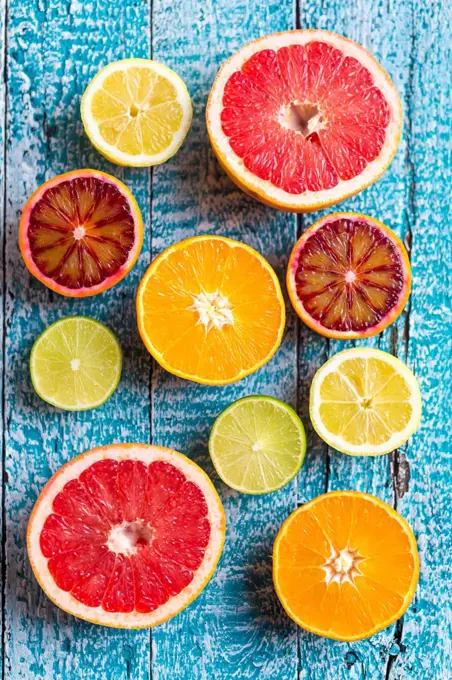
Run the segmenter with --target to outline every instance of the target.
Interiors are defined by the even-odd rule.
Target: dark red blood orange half
[[[380,332],[395,320],[403,310],[409,295],[411,286],[411,271],[407,252],[402,242],[390,229],[380,222],[367,216],[353,213],[338,213],[319,220],[306,231],[294,246],[287,269],[287,283],[289,295],[296,312],[305,323],[320,334],[333,338],[348,339],[372,336]]]
[[[41,186],[29,200],[24,208],[20,222],[19,241],[21,252],[27,267],[32,274],[49,288],[65,296],[82,297],[94,295],[112,287],[125,276],[135,264],[143,244],[143,225],[140,210],[131,192],[121,181],[105,173],[89,169],[74,171],[55,177]]]
[[[214,82],[207,107],[207,127],[213,148],[222,166],[240,187],[257,198],[277,208],[295,211],[313,211],[338,202],[370,185],[384,172],[394,156],[400,139],[402,116],[400,100],[394,84],[379,63],[361,46],[341,36],[324,31],[299,30],[271,35],[257,40],[240,49],[222,66]]]
[[[37,580],[50,599],[67,612],[96,624],[126,628],[148,627],[162,623],[176,614],[200,594],[216,567],[224,543],[225,519],[221,502],[209,478],[198,466],[183,455],[169,449],[149,445],[117,444],[95,449],[73,459],[53,476],[40,494],[29,521],[27,543],[30,561]]]

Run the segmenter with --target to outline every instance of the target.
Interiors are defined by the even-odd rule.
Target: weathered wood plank
[[[157,368],[154,373],[152,430],[154,441],[184,451],[196,460],[212,475],[224,501],[228,522],[226,547],[216,574],[200,599],[174,620],[153,632],[153,676],[155,680],[250,679],[295,680],[297,672],[297,642],[295,628],[281,610],[273,591],[271,575],[271,549],[278,527],[296,504],[295,483],[269,497],[248,497],[226,488],[213,473],[206,449],[209,428],[217,414],[234,399],[252,393],[271,394],[295,404],[297,387],[294,315],[290,315],[283,345],[269,364],[248,379],[227,388],[208,388],[177,380]],[[214,159],[206,137],[204,114],[207,96],[217,69],[223,59],[252,38],[292,26],[293,13],[291,3],[228,0],[202,3],[191,0],[184,2],[183,11],[169,0],[153,0],[153,57],[172,66],[186,79],[194,104],[194,122],[187,140],[175,158],[154,171],[153,194],[153,253],[182,238],[205,232],[227,235],[249,243],[266,256],[282,276],[290,249],[296,237],[294,217],[267,209],[248,198],[229,181]]]
[[[410,210],[413,280],[412,309],[406,331],[409,364],[418,377],[423,397],[423,421],[418,433],[408,444],[405,454],[411,469],[410,485],[403,484],[397,507],[414,528],[421,558],[420,584],[413,604],[406,614],[397,634],[388,674],[389,680],[411,680],[430,677],[435,680],[442,680],[451,676],[450,644],[452,632],[446,611],[452,590],[450,570],[452,550],[452,516],[450,500],[450,473],[451,329],[450,298],[452,287],[450,260],[452,251],[451,212],[450,200],[452,172],[451,136],[452,130],[452,112],[451,44],[452,6],[439,1],[423,2],[416,0],[413,7],[413,31],[411,37],[409,100],[411,142],[408,154],[411,184],[407,199]]]
[[[4,524],[3,520],[4,508],[3,471],[5,450],[4,449],[4,366],[4,289],[5,285],[4,276],[5,268],[4,255],[5,237],[4,222],[5,208],[4,204],[5,194],[5,147],[6,137],[5,133],[6,105],[5,65],[6,61],[6,3],[0,0],[0,34],[1,38],[0,57],[0,245],[0,353],[0,439],[0,477],[1,481],[0,498],[1,507],[0,522],[1,549],[0,556],[0,606],[2,614],[0,622],[0,656],[3,657],[4,609],[4,577],[5,559],[4,550],[5,546],[4,537]],[[0,679],[3,680],[3,662],[0,662]]]
[[[357,2],[348,1],[338,3],[327,0],[316,2],[300,0],[299,17],[301,27],[326,29],[342,34],[362,44],[378,58],[394,80],[404,103],[406,119],[411,51],[410,37],[413,17],[410,4],[402,1],[389,4],[382,1],[361,0]],[[366,677],[384,678],[393,640],[393,627],[369,640],[348,645],[328,641],[300,632],[301,670],[300,678],[308,680],[342,680],[356,680]],[[326,459],[323,465],[317,461],[316,475],[310,478],[308,488],[315,495],[321,491],[350,488],[368,492],[394,504],[393,481],[391,477],[391,456],[383,456],[375,459],[363,458],[351,458],[331,450],[325,455],[325,447],[314,438],[317,460]],[[337,206],[337,211],[348,210],[365,213],[380,219],[404,238],[408,230],[409,211],[406,200],[409,194],[410,164],[407,154],[409,139],[409,126],[405,125],[405,130],[398,153],[385,175],[374,185],[357,196]],[[398,347],[396,338],[403,338],[405,313],[393,327],[377,337],[358,342],[323,341],[323,350],[314,332],[302,331],[307,342],[301,346],[300,380],[303,384],[303,371],[310,377],[326,358],[345,348],[357,345],[378,347],[391,352]],[[308,226],[323,213],[303,218],[303,226]],[[300,498],[303,498],[304,478],[300,476]],[[316,352],[312,353],[312,342],[315,342]],[[306,385],[302,393],[309,391]]]
[[[24,541],[27,519],[37,495],[49,476],[67,459],[93,446],[116,441],[149,441],[149,360],[137,336],[133,300],[138,281],[149,259],[148,242],[136,269],[114,289],[90,300],[68,300],[52,293],[27,274],[17,247],[18,217],[27,198],[41,182],[58,173],[79,167],[100,167],[124,179],[136,195],[143,212],[145,224],[149,226],[150,198],[148,171],[126,172],[108,164],[93,150],[82,132],[79,111],[80,95],[98,68],[119,57],[149,55],[150,18],[147,2],[130,3],[119,0],[96,0],[90,3],[30,0],[12,0],[9,7],[7,188],[6,307],[6,467],[8,478],[6,489],[6,679],[45,680],[52,678],[120,679],[149,677],[149,632],[116,631],[86,624],[57,610],[41,592],[30,571]],[[28,356],[34,339],[50,322],[69,314],[86,314],[103,321],[117,334],[124,350],[123,378],[117,392],[107,404],[93,412],[74,414],[60,412],[43,403],[33,392],[28,371]]]

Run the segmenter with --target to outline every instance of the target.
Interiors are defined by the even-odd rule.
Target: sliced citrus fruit
[[[372,336],[380,332],[395,320],[401,313],[409,296],[411,285],[411,270],[408,255],[403,244],[397,236],[382,223],[369,217],[352,213],[338,213],[320,219],[306,231],[294,246],[287,269],[287,284],[289,295],[295,310],[301,319],[316,332],[331,338],[348,339]]]
[[[214,82],[207,106],[207,128],[213,148],[222,166],[238,185],[256,198],[276,208],[302,212],[316,210],[336,203],[360,191],[375,181],[387,168],[395,154],[401,134],[402,114],[400,99],[394,85],[380,64],[361,46],[343,37],[321,30],[297,30],[263,37],[241,48],[221,68]]]
[[[269,493],[283,487],[299,472],[305,456],[306,448],[306,439],[303,424],[294,410],[288,405],[274,398],[263,396],[250,396],[235,401],[218,416],[211,431],[209,442],[209,450],[213,463],[220,478],[229,486],[244,493],[253,494]]]
[[[37,580],[50,599],[65,611],[93,623],[120,628],[141,628],[157,625],[176,615],[201,593],[214,571],[223,547],[225,530],[225,517],[220,499],[208,477],[197,465],[181,454],[162,447],[140,444],[113,444],[89,451],[73,459],[57,471],[44,488],[35,504],[28,526],[27,543],[29,558]]]
[[[78,411],[96,408],[106,402],[117,388],[121,376],[122,366],[122,351],[117,339],[105,325],[91,318],[80,316],[74,316],[62,319],[49,326],[38,338],[33,345],[30,358],[30,372],[34,389],[41,398],[53,406],[66,410]]]
[[[310,412],[312,423],[319,436],[332,447],[346,454],[371,456],[388,453],[400,447],[419,427],[421,415],[421,396],[417,380],[409,368],[397,358],[385,352],[369,348],[353,348],[337,353],[318,370],[312,382],[310,394]]]
[[[337,640],[350,641],[366,638],[387,627],[401,617],[408,607],[416,589],[419,575],[419,559],[414,535],[409,525],[394,509],[374,496],[352,491],[338,491],[319,496],[296,510],[284,523],[277,536],[273,552],[273,577],[277,594],[288,615],[299,625],[312,633]]]
[[[173,70],[155,61],[143,59],[124,59],[110,64],[98,72],[86,89],[81,102],[81,113],[85,131],[94,147],[112,162],[127,166],[153,166],[164,162],[176,153],[187,135],[192,120],[192,109],[190,97],[184,82]]]
[[[143,244],[143,225],[140,210],[132,194],[121,181],[105,173],[85,168],[57,176],[45,183],[31,196],[22,213],[19,230],[19,245],[25,263],[30,272],[50,289],[65,296],[74,297],[91,296],[109,289],[125,277],[135,264]]]
[[[255,371],[270,359],[280,344],[285,324],[285,307],[279,283],[275,273],[267,261],[256,251],[243,243],[223,237],[205,235],[184,240],[168,248],[153,261],[142,280],[137,295],[137,314],[139,331],[146,347],[163,368],[176,375],[200,383],[221,385],[234,382]]]

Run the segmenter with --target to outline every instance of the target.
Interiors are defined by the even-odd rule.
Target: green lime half
[[[285,486],[300,470],[305,456],[306,448],[306,439],[303,424],[294,410],[286,404],[274,398],[263,396],[249,396],[236,401],[221,413],[216,420],[211,432],[209,442],[209,451],[214,465],[221,479],[229,486],[239,491],[250,494],[259,494],[272,492]]]
[[[42,399],[52,405],[65,410],[78,411],[96,408],[108,400],[115,390],[120,380],[122,367],[122,351],[117,339],[105,325],[91,318],[80,316],[74,316],[62,319],[49,326],[34,343],[31,353],[30,362],[31,379],[35,390]]]

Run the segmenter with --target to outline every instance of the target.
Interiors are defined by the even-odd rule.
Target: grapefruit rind
[[[346,340],[370,337],[376,335],[393,323],[401,314],[407,302],[411,291],[412,277],[409,256],[403,243],[396,234],[383,223],[376,219],[363,214],[351,212],[338,212],[319,219],[310,227],[306,230],[296,243],[290,256],[287,270],[286,283],[290,300],[295,311],[302,321],[310,328],[319,334],[329,338]],[[400,296],[399,301],[379,323],[363,331],[334,331],[317,322],[305,309],[296,292],[295,275],[300,251],[307,241],[315,232],[326,224],[343,219],[356,221],[361,220],[377,227],[393,242],[402,260],[404,275],[404,284]]]
[[[370,52],[352,40],[327,31],[304,29],[276,33],[250,42],[229,58],[221,67],[215,79],[208,100],[206,112],[207,130],[212,147],[220,164],[229,176],[242,190],[271,207],[291,212],[313,212],[333,205],[358,193],[372,184],[385,172],[395,155],[400,141],[402,129],[402,104],[396,88],[388,74]],[[367,165],[363,172],[350,180],[341,180],[334,188],[318,191],[307,191],[297,196],[289,193],[273,185],[270,181],[261,179],[247,169],[239,156],[231,149],[228,138],[222,129],[221,122],[222,99],[225,86],[230,76],[241,68],[244,63],[254,54],[266,49],[276,50],[285,46],[298,44],[302,45],[315,40],[325,42],[342,51],[344,55],[356,58],[373,76],[375,85],[381,90],[391,108],[392,117],[387,129],[385,142],[379,156]]]
[[[134,266],[139,256],[143,244],[144,232],[142,217],[139,207],[133,195],[125,184],[111,175],[94,169],[82,169],[68,172],[54,177],[43,184],[34,192],[27,202],[22,212],[19,227],[19,247],[26,266],[30,273],[48,288],[64,296],[77,298],[93,296],[112,288],[128,274]],[[51,278],[42,273],[34,262],[27,233],[30,215],[34,207],[42,197],[46,191],[63,182],[86,177],[91,178],[96,178],[103,182],[110,183],[121,193],[128,202],[134,219],[134,226],[136,234],[135,242],[126,261],[114,275],[108,277],[101,283],[93,286],[74,289],[58,284]]]
[[[350,642],[368,638],[391,625],[405,613],[409,606],[416,590],[418,584],[420,569],[420,563],[415,536],[408,522],[397,512],[391,506],[372,495],[354,491],[336,491],[322,494],[298,508],[285,520],[276,537],[273,549],[273,581],[278,598],[287,614],[297,625],[314,634],[338,641]],[[279,545],[285,534],[289,525],[296,516],[308,510],[325,497],[340,497],[365,498],[386,511],[391,517],[397,521],[408,537],[415,564],[411,586],[405,596],[403,604],[398,612],[387,620],[377,625],[372,629],[360,635],[354,636],[342,636],[329,631],[320,630],[311,626],[306,621],[302,621],[290,608],[279,585],[278,574],[278,553]]]
[[[215,570],[224,546],[226,521],[222,503],[214,486],[208,476],[199,466],[184,455],[171,449],[154,445],[130,444],[106,445],[83,453],[62,466],[49,480],[38,497],[29,520],[26,537],[28,554],[34,575],[39,584],[51,601],[61,609],[70,614],[89,622],[108,627],[131,629],[149,628],[166,622],[188,606],[201,594]],[[109,612],[100,607],[89,607],[76,600],[71,594],[60,589],[55,583],[40,548],[39,539],[45,520],[52,511],[52,504],[55,497],[69,481],[80,476],[82,472],[93,464],[104,459],[111,459],[121,461],[129,459],[141,461],[147,465],[154,461],[165,461],[178,467],[188,480],[198,485],[204,495],[208,508],[208,516],[211,526],[211,533],[202,564],[196,572],[191,583],[177,595],[172,597],[155,611],[145,614],[137,613]]]
[[[100,70],[88,84],[81,101],[81,114],[83,126],[88,137],[95,149],[111,162],[126,167],[148,167],[162,164],[174,156],[183,143],[188,133],[192,119],[192,107],[190,95],[182,78],[173,70],[161,63],[151,60],[139,58],[130,58],[111,63]],[[177,101],[181,106],[184,113],[184,117],[181,126],[173,138],[171,145],[158,154],[150,155],[146,154],[134,155],[127,154],[105,141],[98,131],[98,125],[91,112],[92,100],[97,91],[101,88],[104,80],[115,71],[141,66],[151,69],[170,82],[176,89],[178,96]]]
[[[284,332],[286,318],[285,305],[283,296],[278,278],[272,267],[260,253],[246,244],[227,237],[210,235],[201,235],[182,240],[169,247],[157,256],[145,272],[138,289],[136,298],[137,318],[138,329],[143,342],[150,353],[162,368],[178,377],[195,382],[213,386],[230,384],[238,381],[256,371],[269,361],[280,346]],[[267,356],[251,368],[242,370],[233,377],[225,380],[208,379],[176,369],[167,362],[164,357],[154,346],[145,329],[144,318],[143,297],[145,292],[147,280],[152,276],[158,267],[171,253],[184,248],[193,243],[202,240],[226,242],[230,247],[242,248],[257,258],[272,278],[275,288],[277,299],[280,305],[281,320],[274,346]]]
[[[400,359],[386,352],[377,349],[361,347],[344,350],[336,354],[321,366],[315,374],[311,385],[309,410],[312,424],[318,435],[330,446],[341,453],[351,456],[374,456],[388,454],[400,447],[418,430],[421,421],[422,399],[418,383],[413,373]],[[380,445],[371,447],[367,444],[354,445],[328,431],[324,426],[318,414],[319,406],[321,402],[320,391],[323,380],[329,373],[334,373],[343,361],[352,358],[375,358],[389,363],[399,375],[403,376],[411,391],[412,418],[403,431],[394,433],[388,441]]]
[[[213,426],[209,438],[209,451],[213,464],[218,475],[224,484],[239,492],[251,495],[263,495],[274,492],[286,486],[289,482],[293,480],[300,471],[304,461],[306,453],[306,436],[303,424],[299,416],[290,405],[275,398],[261,395],[251,395],[237,400],[220,413]],[[289,476],[281,481],[278,485],[261,491],[252,491],[244,486],[236,485],[229,480],[223,471],[219,460],[215,453],[214,441],[217,429],[223,416],[233,411],[240,403],[253,400],[267,401],[287,412],[297,427],[302,443],[303,452],[300,457],[297,465]]]

